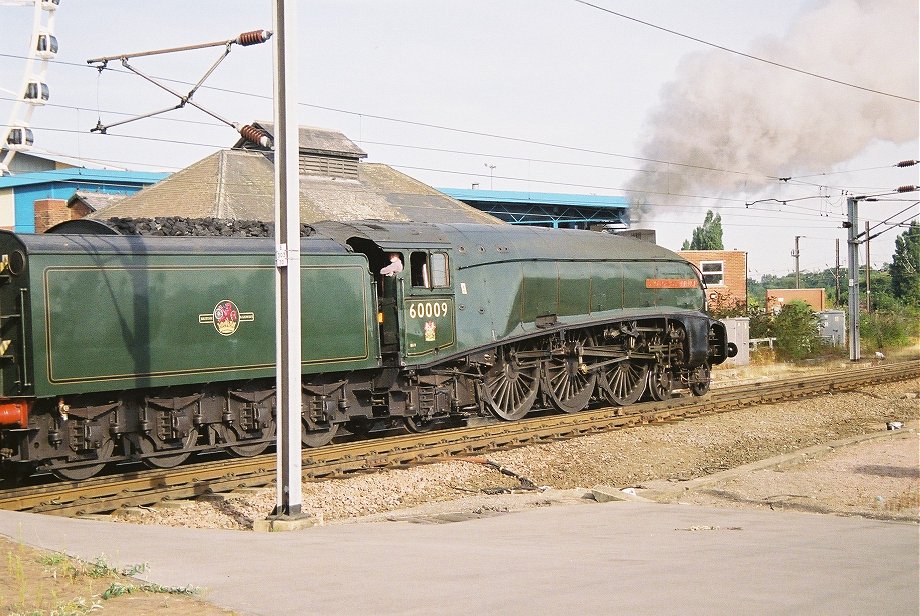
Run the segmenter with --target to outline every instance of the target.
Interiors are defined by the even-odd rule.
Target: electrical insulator
[[[43,10],[50,11],[54,11],[60,3],[60,0],[41,0],[41,6]]]
[[[238,131],[243,138],[251,142],[259,145],[265,148],[272,148],[272,141],[270,136],[265,131],[250,125],[245,125],[238,128]]]
[[[919,162],[915,160],[904,160],[904,161],[897,162],[896,167],[907,167],[915,165]]]
[[[918,190],[918,187],[913,185],[905,185],[897,188],[897,192],[900,193],[914,192]]]
[[[240,34],[235,40],[236,43],[242,46],[246,46],[263,43],[269,40],[272,35],[271,31],[263,30],[255,30]]]

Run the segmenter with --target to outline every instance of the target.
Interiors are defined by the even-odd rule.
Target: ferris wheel
[[[0,160],[0,175],[10,174],[10,163],[17,152],[29,149],[34,144],[34,136],[29,124],[34,110],[48,101],[50,92],[45,79],[49,60],[56,56],[58,49],[58,43],[54,33],[54,19],[60,0],[0,0],[0,6],[7,5],[33,6],[33,24],[29,46],[24,65],[20,89],[10,90],[0,86],[0,90],[15,97],[9,119],[0,131],[2,136]]]

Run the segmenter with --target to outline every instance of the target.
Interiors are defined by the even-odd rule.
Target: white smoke
[[[720,196],[756,192],[772,181],[766,178],[825,172],[835,164],[851,159],[876,140],[903,143],[918,138],[918,103],[851,88],[718,50],[693,53],[681,62],[678,79],[663,87],[660,106],[650,113],[645,126],[646,140],[641,155],[645,158],[748,173],[721,173],[650,162],[628,184],[631,194],[636,202],[667,202],[667,195],[695,195]],[[914,99],[918,98],[918,0],[827,0],[800,17],[784,38],[765,37],[745,53],[861,86]],[[634,221],[643,214],[633,209]]]

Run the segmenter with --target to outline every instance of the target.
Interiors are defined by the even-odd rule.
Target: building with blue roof
[[[625,197],[575,194],[545,193],[472,189],[438,188],[441,192],[511,224],[518,224],[562,228],[622,230],[629,225],[629,206]]]
[[[0,228],[22,233],[36,233],[36,202],[42,208],[52,206],[66,211],[66,205],[77,191],[124,195],[130,195],[167,177],[169,173],[126,171],[73,167],[20,173],[0,177]]]

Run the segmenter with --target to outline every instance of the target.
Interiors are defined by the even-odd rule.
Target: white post
[[[275,85],[274,89],[275,221],[276,270],[275,281],[277,396],[277,502],[273,517],[300,517],[302,504],[301,470],[301,300],[300,255],[300,211],[298,162],[299,146],[296,100],[296,1],[274,0],[274,51]]]

